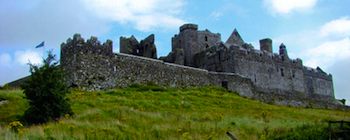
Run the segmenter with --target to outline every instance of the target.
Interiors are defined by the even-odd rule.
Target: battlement
[[[193,30],[197,31],[198,29],[198,25],[194,24],[185,24],[180,27],[180,32],[183,32],[185,30]]]
[[[102,44],[101,43],[98,39],[97,37],[91,36],[90,39],[89,39],[85,41],[84,38],[82,38],[80,34],[74,34],[73,36],[73,40],[72,38],[68,38],[66,42],[61,44],[62,54],[65,53],[75,53],[79,52],[82,54],[88,54],[86,53],[93,54],[100,54],[108,56],[113,54],[112,48],[113,50],[113,42],[110,40],[108,40]]]
[[[326,80],[331,81],[332,81],[332,75],[330,74],[328,74],[321,69],[322,68],[317,67],[316,69],[309,67],[304,66],[303,69],[303,71],[306,76],[310,76]]]
[[[65,42],[61,44],[61,60],[60,64],[67,73],[65,77],[68,85],[90,89],[103,89],[117,86],[121,87],[137,83],[141,84],[149,82],[162,85],[178,87],[192,86],[215,85],[222,86],[232,91],[236,91],[242,95],[249,97],[260,96],[261,93],[268,97],[272,94],[286,96],[285,101],[290,100],[289,95],[299,99],[299,93],[302,93],[305,98],[313,98],[323,96],[330,100],[334,98],[332,75],[325,73],[319,66],[315,69],[303,66],[302,59],[290,59],[288,56],[287,48],[282,42],[277,53],[273,53],[272,44],[272,40],[268,38],[260,40],[260,49],[255,49],[252,44],[245,43],[236,28],[226,42],[222,42],[220,33],[213,33],[208,30],[198,30],[198,25],[194,24],[185,24],[180,27],[180,33],[176,35],[172,38],[172,50],[167,57],[163,57],[159,60],[156,55],[155,36],[152,34],[140,42],[132,35],[130,38],[120,37],[120,53],[113,54],[112,49],[112,41],[108,39],[105,43],[101,43],[95,36],[85,41],[80,34],[76,34]]]
[[[276,53],[271,53],[267,51],[263,51],[255,49],[251,47],[243,48],[245,47],[234,47],[234,46],[229,48],[236,54],[235,56],[240,58],[248,60],[253,61],[268,63],[276,63],[284,65],[289,65],[301,68],[303,66],[302,61],[302,60],[298,58],[296,59],[284,59],[283,56],[280,55]]]

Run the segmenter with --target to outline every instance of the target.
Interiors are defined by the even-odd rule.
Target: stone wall
[[[213,46],[217,43],[221,41],[221,35],[217,33],[212,33],[208,30],[198,31],[198,26],[194,24],[186,24],[180,27],[180,33],[172,38],[172,52],[176,54],[174,54],[175,56],[178,51],[179,53],[178,49],[183,50],[184,56],[184,62],[183,64],[187,66],[194,66],[194,55],[205,50],[205,49]]]
[[[236,28],[232,33],[226,43],[221,42],[220,34],[216,34],[212,33],[208,30],[198,31],[198,26],[191,24],[186,24],[180,27],[180,33],[173,38],[173,51],[169,55],[173,61],[167,61],[173,63],[180,58],[177,52],[184,52],[185,62],[184,64],[190,66],[208,70],[209,71],[234,73],[239,74],[250,79],[256,88],[257,89],[262,92],[272,92],[278,94],[303,93],[297,96],[310,97],[315,97],[315,96],[334,99],[333,82],[332,77],[324,72],[319,68],[312,70],[305,69],[301,59],[291,59],[289,58],[286,46],[282,43],[279,47],[279,55],[272,52],[272,40],[268,38],[260,40],[260,50],[256,50],[251,44],[244,43]],[[183,51],[178,51],[179,48]]]
[[[232,60],[233,58],[230,51],[223,43],[220,43],[213,46],[199,53],[194,56],[194,61],[195,67],[202,68],[200,69],[205,69],[210,71],[225,72],[229,72],[233,73],[234,71],[234,65]]]
[[[197,34],[198,39],[197,37],[197,44],[203,48],[199,51],[202,51],[206,49],[207,48],[214,46],[218,43],[221,42],[221,35],[218,33],[214,33],[210,32],[207,28],[206,30],[200,31],[197,32],[198,36]]]
[[[89,40],[85,41],[79,34],[75,34],[72,40],[70,37],[66,42],[61,44],[61,53],[60,64],[66,73],[66,78],[68,86],[73,86],[86,87],[95,86],[99,88],[105,88],[110,86],[111,78],[108,77],[111,73],[110,69],[107,68],[110,67],[110,59],[113,55],[112,48],[112,41],[108,40],[103,44],[100,44],[96,37],[92,37]]]
[[[189,67],[170,63],[165,62],[158,60],[151,59],[147,59],[140,57],[124,54],[115,54],[113,61],[113,65],[117,66],[116,71],[115,80],[116,86],[124,87],[134,83],[143,84],[151,82],[159,85],[175,87],[187,87],[198,86],[211,85],[222,86],[223,82],[227,82],[227,88],[232,91],[236,91],[240,93],[244,96],[252,96],[252,86],[249,79],[240,76],[235,74],[230,74],[213,72],[209,72],[206,70]]]
[[[271,55],[271,53],[267,53],[262,51],[252,50],[247,50],[243,49],[235,48],[235,51],[232,51],[233,58],[229,60],[231,60],[234,65],[234,71],[229,72],[234,72],[250,78],[254,84],[262,91],[267,92],[275,91],[279,94],[283,94],[286,92],[304,93],[304,78],[301,61],[293,60],[283,60],[277,55]]]
[[[301,59],[289,59],[287,53],[285,45],[281,45],[283,55],[270,53],[271,52],[265,50],[261,51],[249,47],[233,46],[227,48],[224,44],[220,43],[215,46],[209,48],[195,55],[194,59],[195,67],[212,71],[234,73],[239,74],[250,79],[258,92],[266,92],[264,93],[272,92],[276,94],[286,94],[293,93],[297,96],[301,96],[307,98],[321,97],[325,99],[334,99],[333,87],[332,77],[321,70],[320,68],[307,70],[303,65]]]
[[[305,93],[309,96],[318,96],[316,95],[326,96],[332,98],[334,98],[334,91],[333,86],[332,75],[324,73],[320,68],[316,69],[315,69],[304,67],[303,69],[305,85]]]
[[[77,33],[72,39],[68,39],[66,43],[62,43],[61,48],[61,65],[66,73],[67,85],[87,90],[97,90],[118,87],[125,87],[134,84],[140,84],[153,83],[158,85],[176,87],[186,87],[212,85],[221,86],[226,88],[231,91],[236,91],[242,96],[257,99],[266,102],[284,105],[299,106],[309,106],[325,108],[332,106],[335,108],[340,107],[334,101],[332,77],[326,74],[320,69],[311,69],[311,71],[303,66],[300,59],[293,60],[287,59],[282,59],[279,54],[274,54],[264,51],[255,50],[250,47],[233,47],[227,48],[222,42],[213,47],[207,48],[204,54],[206,58],[202,66],[206,66],[205,69],[196,68],[165,62],[161,60],[154,59],[126,54],[112,52],[112,42],[108,40],[102,44],[94,37],[86,41]],[[216,72],[206,70],[214,69]],[[310,81],[306,85],[304,81]],[[305,94],[305,90],[311,91]],[[202,65],[202,62],[197,63]]]
[[[154,34],[151,34],[143,40],[140,41],[140,42],[133,36],[132,36],[128,38],[124,37],[120,37],[120,53],[124,53],[129,54],[140,56],[157,59],[157,54],[156,47],[154,43],[155,38]]]
[[[73,40],[69,40],[61,46],[61,65],[66,73],[67,83],[71,86],[75,86],[87,90],[97,90],[116,87],[125,87],[134,84],[140,84],[153,83],[158,85],[176,87],[186,87],[212,85],[221,86],[224,84],[226,88],[232,91],[236,91],[243,96],[252,97],[253,93],[253,89],[251,81],[249,79],[236,74],[226,73],[210,72],[206,70],[180,65],[164,62],[160,60],[142,57],[120,53],[114,54],[105,46],[100,45],[92,46],[87,45],[80,36],[76,35]]]

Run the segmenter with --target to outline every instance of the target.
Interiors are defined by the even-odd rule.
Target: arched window
[[[208,37],[206,35],[205,37],[205,41],[208,41]]]

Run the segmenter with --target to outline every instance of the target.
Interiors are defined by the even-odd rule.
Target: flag
[[[39,48],[44,47],[44,43],[46,43],[44,41],[42,42],[38,45],[34,48]]]

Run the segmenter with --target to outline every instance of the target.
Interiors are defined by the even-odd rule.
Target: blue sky
[[[171,37],[178,32],[179,26],[185,23],[197,23],[202,30],[207,29],[216,33],[221,33],[224,42],[236,27],[245,41],[252,44],[258,49],[258,40],[268,37],[274,40],[274,52],[277,52],[277,48],[282,41],[287,47],[289,54],[292,58],[302,58],[305,65],[313,67],[319,66],[333,75],[336,97],[350,99],[350,88],[349,84],[350,74],[350,19],[349,0],[244,0],[206,0],[88,0],[10,0],[0,0],[0,86],[11,81],[29,74],[28,62],[39,63],[45,50],[53,49],[58,56],[60,44],[75,33],[80,33],[86,39],[93,35],[99,38],[103,42],[107,39],[112,39],[114,43],[114,51],[119,52],[119,37],[135,35],[137,39],[142,39],[152,33],[156,35],[156,43],[158,51],[158,56],[163,56],[168,54],[171,48]],[[45,41],[45,49],[34,49],[42,41]]]

